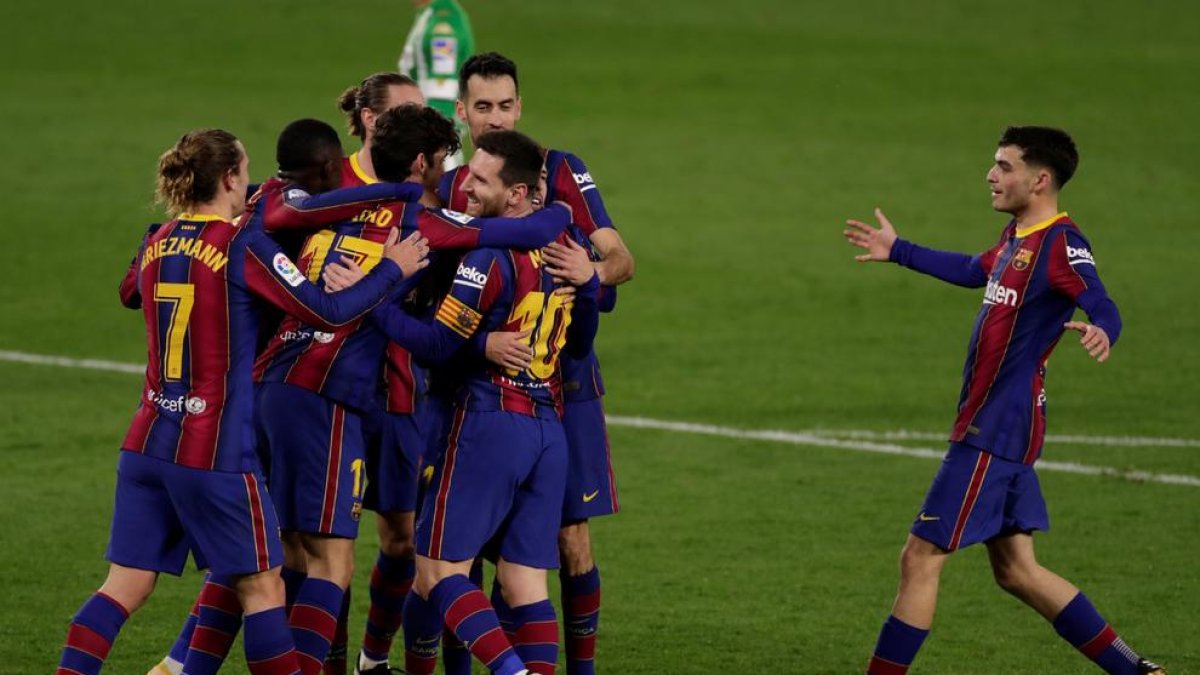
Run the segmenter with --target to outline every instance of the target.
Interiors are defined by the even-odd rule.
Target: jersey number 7
[[[155,303],[164,302],[172,304],[164,357],[164,379],[171,381],[181,379],[182,375],[183,347],[189,320],[194,304],[194,284],[159,282],[154,285],[154,299]]]

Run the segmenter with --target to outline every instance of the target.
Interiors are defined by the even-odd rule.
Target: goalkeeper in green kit
[[[415,80],[430,106],[455,122],[461,138],[465,137],[466,128],[455,116],[455,103],[458,97],[458,74],[460,66],[474,53],[474,40],[468,16],[456,0],[413,0],[418,13],[414,24],[407,37],[399,63],[399,71]],[[462,164],[461,151],[446,160],[448,168]]]

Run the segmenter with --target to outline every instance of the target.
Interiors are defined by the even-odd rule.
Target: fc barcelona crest
[[[1025,248],[1020,248],[1015,254],[1012,261],[1012,267],[1018,271],[1023,271],[1028,268],[1032,258],[1033,251]]]

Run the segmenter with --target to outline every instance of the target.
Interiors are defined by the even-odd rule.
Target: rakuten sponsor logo
[[[1014,289],[1005,286],[993,281],[989,281],[986,288],[984,304],[997,305],[1002,305],[1016,307],[1019,299],[1018,292]]]

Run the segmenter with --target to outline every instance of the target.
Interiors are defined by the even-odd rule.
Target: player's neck
[[[1026,228],[1044,222],[1059,213],[1057,199],[1044,199],[1040,200],[1032,201],[1026,208],[1019,212],[1014,214],[1015,223],[1017,228]]]
[[[519,205],[507,207],[500,215],[500,217],[511,218],[518,218],[526,216],[533,212],[533,207],[529,202],[522,200]]]
[[[374,169],[370,151],[371,145],[371,140],[369,139],[364,142],[363,147],[356,154],[357,164],[362,171],[372,179],[377,179]]]
[[[226,221],[232,222],[235,216],[234,210],[229,200],[218,197],[212,201],[203,203],[191,204],[182,213],[192,216],[216,216]]]

